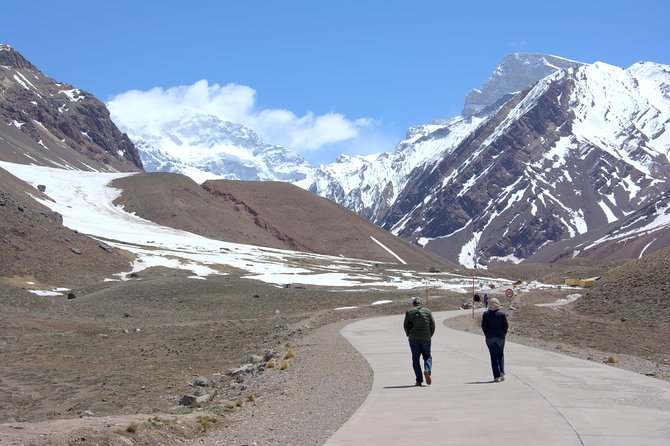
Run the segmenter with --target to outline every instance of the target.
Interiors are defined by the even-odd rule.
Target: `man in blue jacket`
[[[484,333],[486,342],[490,355],[492,371],[494,378],[494,382],[499,382],[504,381],[505,377],[504,362],[504,353],[505,339],[508,328],[508,322],[506,314],[501,311],[501,304],[497,298],[491,298],[489,302],[488,310],[483,313],[481,327]]]
[[[422,386],[424,376],[428,386],[432,383],[431,374],[432,370],[431,339],[435,331],[435,322],[431,311],[426,308],[422,307],[422,301],[420,297],[414,297],[412,301],[413,307],[407,311],[405,317],[403,325],[405,332],[408,337],[410,347],[412,354],[412,364],[416,379],[415,386]],[[424,363],[423,377],[420,362],[421,355],[423,357]]]

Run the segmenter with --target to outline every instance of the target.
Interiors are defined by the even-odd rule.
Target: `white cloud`
[[[252,127],[267,143],[283,145],[298,152],[318,150],[326,145],[355,140],[360,136],[361,130],[373,127],[379,123],[369,118],[362,118],[351,120],[341,114],[332,112],[321,115],[314,115],[311,111],[300,117],[288,110],[280,109],[256,110],[256,91],[251,87],[235,84],[220,85],[215,83],[211,85],[205,80],[201,80],[191,85],[171,87],[166,89],[157,87],[147,91],[133,90],[114,96],[107,105],[115,122],[129,129],[154,128],[192,113],[204,113],[214,115],[221,119]]]

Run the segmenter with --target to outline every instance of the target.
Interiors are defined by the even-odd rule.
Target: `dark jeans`
[[[424,364],[424,371],[431,372],[432,368],[431,341],[413,340],[409,340],[409,343],[412,354],[412,364],[416,379],[416,382],[423,383],[423,379],[422,370],[420,364],[420,356],[423,356]]]
[[[498,378],[505,373],[504,368],[504,354],[505,338],[499,337],[487,337],[486,342],[490,355],[491,365],[494,378]]]

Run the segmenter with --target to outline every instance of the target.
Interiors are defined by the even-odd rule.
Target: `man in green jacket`
[[[412,364],[416,379],[415,386],[422,386],[424,376],[426,384],[430,385],[432,382],[431,374],[432,370],[431,339],[435,331],[435,322],[431,311],[422,306],[422,301],[420,297],[414,297],[412,301],[413,307],[406,312],[403,327],[408,338],[412,356]],[[421,371],[420,359],[421,355],[423,357],[424,365],[423,376]]]

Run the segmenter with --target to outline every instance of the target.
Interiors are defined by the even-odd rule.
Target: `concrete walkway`
[[[444,319],[465,313],[461,311],[434,313],[437,329],[432,344],[433,365],[432,386],[415,387],[409,347],[402,328],[403,315],[364,320],[345,326],[341,332],[365,357],[375,373],[371,393],[356,413],[326,442],[327,446],[352,445],[460,445],[627,446],[670,445],[670,383],[601,364],[510,343],[505,348],[506,382],[493,383],[488,354],[483,336],[449,329],[443,325]]]

